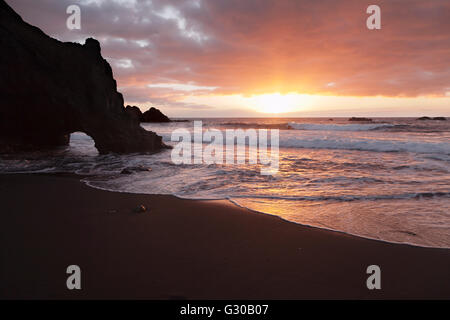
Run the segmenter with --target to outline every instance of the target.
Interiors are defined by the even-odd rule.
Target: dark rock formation
[[[432,118],[425,116],[415,119],[418,120],[422,120],[420,121],[427,120],[439,120],[443,121],[448,120],[444,117],[436,117]]]
[[[141,111],[139,107],[135,106],[129,106],[129,104],[126,108],[126,112],[139,122],[169,122],[173,121],[171,120],[159,110],[153,107],[147,111],[143,113]]]
[[[153,107],[147,111],[142,114],[141,122],[171,122],[171,120],[159,110]]]
[[[37,149],[68,144],[70,133],[78,131],[84,132],[94,139],[96,147],[100,153],[116,152],[121,153],[155,151],[165,146],[156,134],[145,130],[125,111],[123,97],[117,90],[111,67],[102,57],[99,42],[93,39],[87,39],[84,45],[73,43],[63,43],[48,36],[39,29],[24,22],[4,1],[0,0],[0,97],[1,101],[0,112],[0,152],[13,151],[20,149]]]
[[[353,117],[347,120],[349,121],[353,121],[368,122],[372,122],[372,119],[368,118],[360,117]]]
[[[138,106],[131,106],[127,105],[125,109],[126,112],[134,119],[138,122],[141,122],[142,117],[142,113]]]
[[[130,166],[132,167],[127,167],[122,170],[121,173],[122,174],[131,174],[137,172],[148,172],[152,171],[152,169],[147,167],[139,166]]]

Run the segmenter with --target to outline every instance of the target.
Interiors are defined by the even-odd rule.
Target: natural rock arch
[[[87,39],[84,45],[73,43],[63,43],[44,34],[41,30],[26,23],[2,0],[0,0],[0,79],[1,106],[0,111],[0,152],[11,151],[18,149],[35,149],[69,144],[70,132],[83,131],[94,139],[96,147],[100,153],[114,152],[119,153],[142,152],[155,151],[165,146],[159,136],[140,127],[139,123],[125,111],[123,95],[118,92],[110,65],[102,58],[100,44],[96,39]]]
[[[95,142],[93,138],[84,132],[78,131],[76,132],[72,132],[69,136],[69,140],[70,150],[77,154],[81,154],[86,155],[95,156],[99,154],[98,150],[95,146]]]

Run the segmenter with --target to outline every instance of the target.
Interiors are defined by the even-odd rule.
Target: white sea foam
[[[450,143],[446,142],[407,141],[403,140],[377,139],[357,138],[343,137],[336,135],[312,136],[301,136],[291,133],[280,134],[280,147],[291,148],[325,149],[354,150],[382,152],[402,152],[425,153],[433,153],[446,155],[450,154]]]
[[[303,130],[326,131],[367,131],[376,129],[393,127],[395,125],[383,123],[369,124],[317,124],[303,123],[289,122],[288,125],[290,128],[298,130]]]

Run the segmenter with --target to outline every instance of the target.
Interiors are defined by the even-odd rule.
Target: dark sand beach
[[[0,175],[0,184],[2,213],[0,219],[1,236],[0,297],[5,299],[120,299],[292,299],[309,298],[364,299],[407,298],[450,299],[450,250],[414,247],[364,239],[340,233],[303,226],[285,221],[277,217],[251,212],[220,201],[201,201],[183,200],[170,196],[157,196],[108,192],[88,187],[73,176],[36,175]],[[82,271],[82,290],[69,291],[66,287],[66,267],[73,264],[79,265]],[[368,290],[366,286],[366,268],[373,263],[381,267],[381,290]],[[145,213],[135,213],[132,209],[142,204],[149,208]]]

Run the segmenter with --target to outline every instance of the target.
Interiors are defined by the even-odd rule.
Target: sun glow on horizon
[[[311,94],[292,92],[284,94],[277,92],[249,95],[241,94],[221,94],[200,92],[200,94],[191,93],[179,96],[176,102],[181,103],[181,107],[172,109],[174,116],[238,117],[247,116],[290,116],[349,117],[353,116],[372,117],[417,117],[426,115],[433,116],[449,116],[450,97],[432,97],[428,96],[408,97],[362,96],[344,96]],[[196,111],[196,106],[200,106]]]
[[[293,112],[300,111],[311,101],[307,95],[291,93],[287,94],[273,93],[268,94],[256,95],[249,98],[249,103],[251,108],[258,112],[276,114]]]

